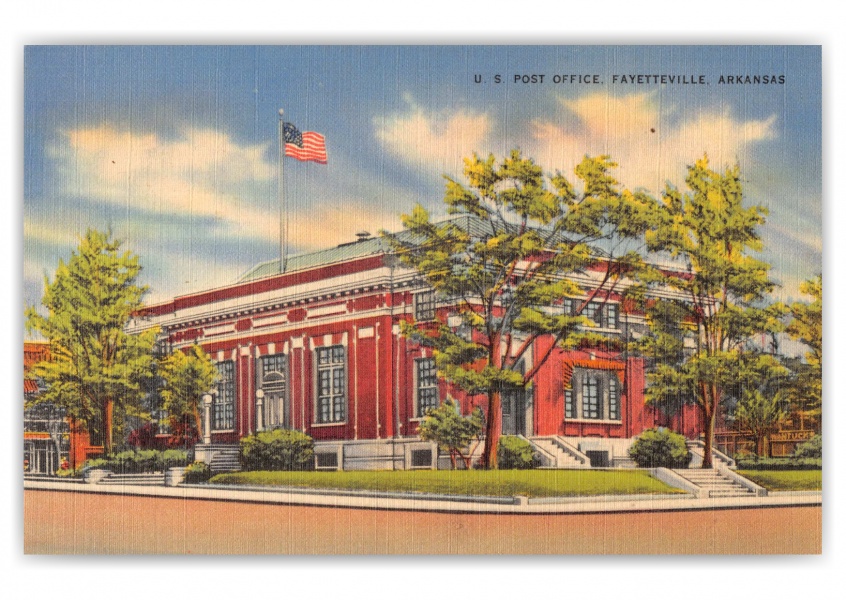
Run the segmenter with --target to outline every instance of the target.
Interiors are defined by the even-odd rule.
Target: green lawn
[[[738,470],[738,474],[751,480],[768,490],[781,491],[822,490],[822,470],[786,470],[782,471],[772,470]]]
[[[547,497],[671,493],[683,493],[653,478],[646,471],[624,470],[603,471],[579,470],[422,471],[289,472],[267,471],[228,473],[215,476],[210,482],[218,484],[234,484],[353,490],[417,492],[479,496],[508,496]]]

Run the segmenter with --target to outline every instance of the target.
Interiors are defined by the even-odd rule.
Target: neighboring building
[[[62,467],[74,469],[80,466],[88,457],[102,452],[102,447],[91,446],[88,432],[67,416],[64,408],[47,403],[26,405],[45,389],[43,382],[32,376],[31,369],[35,364],[49,358],[49,344],[45,342],[24,342],[24,473],[52,475]]]
[[[318,252],[289,257],[284,274],[277,259],[257,265],[233,285],[190,294],[147,307],[130,323],[130,332],[160,326],[164,342],[177,350],[198,342],[217,364],[221,376],[206,416],[208,424],[204,449],[222,449],[259,430],[280,427],[299,429],[317,441],[318,468],[405,468],[438,464],[430,445],[416,437],[422,416],[449,394],[458,399],[465,414],[475,405],[486,406],[483,396],[468,397],[438,379],[431,351],[400,335],[401,320],[433,321],[436,316],[458,328],[449,305],[439,301],[416,272],[397,263],[383,240],[371,237]],[[539,438],[552,436],[591,458],[595,466],[623,461],[632,437],[657,424],[667,424],[693,438],[701,431],[694,408],[670,420],[644,404],[645,360],[620,351],[596,348],[567,352],[555,349],[528,389],[503,393],[503,433],[520,435],[548,444]],[[624,310],[619,296],[612,294],[586,309],[600,332],[621,339],[645,332],[643,316]],[[525,370],[553,341],[542,338],[526,356]],[[582,285],[590,285],[591,274],[578,276]],[[578,298],[558,309],[572,310]]]
[[[63,410],[51,404],[38,404],[24,409],[24,471],[28,473],[51,474],[55,473],[69,454],[69,427]],[[35,398],[44,389],[43,382],[33,377],[30,372],[33,365],[46,359],[49,355],[49,345],[45,342],[24,342],[24,399],[25,403]]]

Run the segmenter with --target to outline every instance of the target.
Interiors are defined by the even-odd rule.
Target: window
[[[586,419],[598,419],[602,418],[602,413],[599,398],[599,384],[598,379],[594,376],[589,376],[583,380],[583,395],[582,393],[583,417]]]
[[[415,320],[420,322],[431,321],[435,319],[435,295],[434,291],[429,290],[415,294]]]
[[[287,356],[284,354],[276,354],[272,355],[264,356],[260,358],[260,372],[262,382],[266,381],[269,374],[274,373],[285,376],[287,369]]]
[[[583,420],[598,420],[621,421],[621,405],[620,384],[615,373],[609,370],[598,370],[577,368],[575,369],[568,388],[564,388],[564,419]]]
[[[417,417],[425,417],[427,410],[436,408],[440,403],[436,366],[434,358],[421,358],[416,361],[416,365]]]
[[[574,300],[571,298],[565,298],[563,302],[563,307],[565,315],[572,315],[574,311]]]
[[[600,302],[592,301],[587,303],[583,311],[583,315],[595,323],[595,327],[609,329],[619,329],[619,304],[604,304]]]
[[[620,408],[618,388],[618,383],[616,377],[610,376],[607,381],[608,393],[608,400],[609,406],[608,415],[610,420],[620,420]]]
[[[607,304],[606,307],[606,320],[605,327],[609,329],[616,329],[619,327],[618,318],[618,305],[614,304]]]
[[[337,423],[344,422],[346,418],[346,363],[345,348],[339,345],[320,348],[316,349],[317,369],[317,405],[316,409],[318,423]]]
[[[583,315],[595,323],[595,327],[602,327],[601,318],[601,307],[600,303],[591,301],[592,302],[588,302],[583,311]]]
[[[212,427],[215,430],[225,430],[234,428],[235,379],[235,370],[234,361],[224,361],[217,364],[217,368],[219,377],[217,394],[214,399],[212,410],[213,413],[212,418],[213,422]]]
[[[573,394],[573,390],[570,388],[566,388],[564,394],[565,392],[565,418],[571,419],[576,418],[575,406],[574,401]]]

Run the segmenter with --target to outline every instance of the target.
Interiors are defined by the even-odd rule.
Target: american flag
[[[327,156],[324,136],[314,132],[301,132],[291,123],[285,122],[283,125],[283,131],[285,146],[285,156],[289,156],[301,161],[311,161],[323,164],[327,164]]]

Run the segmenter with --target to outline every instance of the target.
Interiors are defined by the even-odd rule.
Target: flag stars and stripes
[[[310,161],[322,164],[327,164],[327,155],[324,136],[318,133],[308,131],[302,132],[291,123],[285,122],[283,125],[283,132],[285,147],[285,156],[289,156],[301,161]]]

